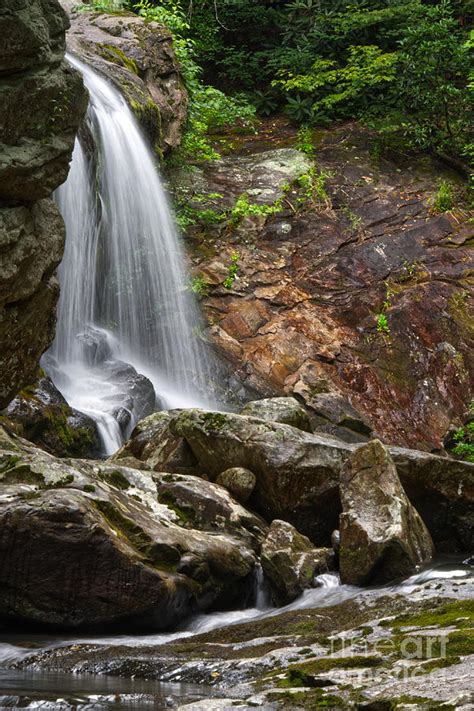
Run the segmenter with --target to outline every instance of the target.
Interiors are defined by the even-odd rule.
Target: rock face
[[[292,601],[306,589],[312,587],[316,576],[328,572],[333,558],[333,552],[329,549],[316,549],[308,538],[298,533],[292,525],[284,521],[274,520],[271,525],[267,536],[263,544],[261,554],[261,563],[264,575],[271,589],[272,597],[276,604],[283,605]]]
[[[307,433],[290,426],[241,415],[190,410],[156,413],[138,424],[131,438],[112,459],[119,463],[132,456],[150,469],[203,476],[215,480],[226,468],[243,467],[250,470],[257,479],[251,498],[251,505],[268,519],[284,518],[318,545],[329,545],[332,531],[338,529],[341,506],[339,491],[339,473],[346,459],[360,446],[327,436]],[[474,544],[474,465],[419,451],[390,446],[389,451],[396,465],[401,482],[411,502],[421,514],[440,552],[470,551]]]
[[[357,449],[346,462],[341,471],[340,489],[343,512],[340,517],[340,543],[339,558],[341,582],[360,586],[369,583],[383,583],[398,577],[406,577],[414,572],[417,566],[427,561],[433,556],[434,548],[430,535],[419,514],[410,503],[403,489],[394,463],[387,449],[377,439]]]
[[[296,399],[290,397],[270,398],[254,401],[246,404],[242,410],[241,414],[261,419],[290,425],[304,431],[308,432],[312,431],[311,423],[308,415],[305,409],[298,403]]]
[[[6,418],[14,426],[17,433],[47,451],[60,457],[84,457],[88,458],[99,457],[101,452],[101,445],[96,425],[93,420],[89,418],[85,414],[71,408],[48,376],[42,375],[34,385],[22,390],[12,401],[4,411]]]
[[[0,472],[0,565],[2,572],[0,595],[0,619],[11,622],[45,623],[70,628],[132,620],[135,624],[143,621],[147,629],[169,627],[194,611],[215,605],[240,604],[249,587],[258,549],[267,529],[263,521],[243,509],[220,487],[191,477],[164,475],[153,478],[153,473],[79,460],[57,460],[23,440],[9,437],[1,429]]]
[[[256,477],[250,470],[240,467],[236,467],[227,469],[219,474],[217,478],[217,483],[225,488],[240,502],[245,503],[251,495],[255,487],[256,481]]]
[[[54,271],[62,256],[64,231],[62,219],[49,196],[67,177],[75,135],[86,109],[87,97],[80,76],[63,61],[67,18],[56,0],[5,0],[0,9],[0,267],[2,274],[2,286],[0,292],[0,339],[3,345],[0,360],[0,407],[4,407],[21,386],[33,381],[40,355],[50,343],[54,328],[54,309],[58,294]]]
[[[472,317],[469,312],[471,255],[468,244],[474,228],[464,211],[435,215],[431,206],[440,178],[454,179],[429,161],[404,164],[371,158],[372,136],[351,123],[315,135],[317,164],[309,166],[322,174],[315,189],[281,173],[277,163],[295,139],[289,126],[278,120],[264,125],[259,136],[239,138],[234,153],[197,170],[189,180],[189,205],[195,196],[195,224],[188,231],[196,246],[196,271],[210,286],[203,302],[215,343],[244,382],[254,387],[262,397],[297,394],[319,418],[318,428],[339,437],[346,428],[349,441],[363,441],[364,431],[348,426],[357,419],[392,444],[439,452],[451,422],[459,426],[470,401]],[[249,202],[272,206],[284,191],[280,209],[266,217],[248,217],[235,227],[229,219],[210,226],[205,222],[205,209],[230,213],[240,195],[246,194]],[[238,252],[238,274],[230,290],[222,286],[232,254]],[[259,181],[263,174],[271,190],[266,192]],[[387,329],[378,321],[381,313],[387,320]],[[344,403],[348,417],[335,405]],[[203,200],[208,194],[224,197]]]
[[[168,30],[156,22],[147,22],[132,13],[108,14],[73,12],[71,16],[71,28],[68,34],[68,49],[114,83],[127,101],[137,117],[151,144],[160,154],[180,145],[182,129],[187,116],[188,99],[172,44],[172,39]]]

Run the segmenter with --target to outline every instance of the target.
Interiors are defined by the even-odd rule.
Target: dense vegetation
[[[343,120],[361,120],[378,132],[377,151],[393,145],[404,150],[430,150],[442,155],[464,170],[473,162],[472,106],[474,83],[472,64],[474,0],[252,0],[100,0],[91,3],[102,10],[118,3],[145,16],[163,22],[172,30],[193,102],[185,149],[202,157],[212,157],[212,150],[205,137],[208,132],[235,121],[250,122],[254,113],[267,116],[282,111],[298,124],[316,126]]]

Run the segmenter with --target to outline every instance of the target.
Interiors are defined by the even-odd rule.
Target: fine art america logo
[[[346,635],[330,640],[330,654],[338,659],[345,658],[346,662],[340,669],[331,669],[331,678],[336,681],[356,683],[388,681],[392,679],[405,680],[424,675],[436,668],[440,674],[447,665],[446,661],[449,645],[449,633],[443,633],[439,630],[428,630],[424,633],[417,630],[416,634],[407,632],[394,638],[389,636],[371,640],[371,629],[365,638],[358,635]],[[393,661],[390,667],[384,664]]]

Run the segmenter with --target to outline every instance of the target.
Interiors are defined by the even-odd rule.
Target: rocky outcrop
[[[330,549],[316,549],[308,538],[298,533],[292,525],[284,521],[274,520],[271,525],[268,534],[263,543],[261,554],[261,564],[265,578],[271,589],[272,597],[276,604],[282,605],[290,603],[306,589],[314,586],[316,576],[328,572],[333,561],[334,555]]]
[[[292,426],[307,432],[312,432],[311,423],[307,412],[298,402],[295,398],[288,397],[282,398],[268,398],[247,403],[242,410],[240,414],[274,422],[278,422]]]
[[[81,457],[90,458],[99,457],[101,453],[101,444],[95,422],[83,413],[71,408],[48,376],[42,375],[33,386],[25,388],[12,400],[4,411],[4,416],[9,426],[13,426],[16,433],[50,453],[60,457]]]
[[[340,539],[339,560],[341,581],[348,584],[361,585],[372,583],[384,583],[392,579],[406,577],[414,572],[418,566],[430,560],[434,552],[432,540],[419,514],[410,503],[403,489],[394,463],[388,451],[378,439],[358,448],[345,463],[340,474],[340,492],[343,511],[340,517]]]
[[[20,438],[10,437],[0,429],[0,565],[2,572],[0,595],[0,617],[3,621],[51,624],[64,628],[131,621],[146,623],[146,629],[169,627],[194,611],[218,605],[239,604],[248,592],[258,549],[267,529],[263,521],[243,509],[221,487],[188,477],[169,475],[154,476],[149,472],[82,460],[59,461]]]
[[[374,161],[371,155],[372,136],[352,123],[314,134],[316,161],[285,177],[279,163],[298,163],[287,147],[295,142],[294,131],[281,119],[264,124],[259,136],[236,139],[234,153],[195,171],[189,178],[188,201],[195,224],[188,229],[195,246],[196,273],[209,285],[202,301],[210,323],[209,331],[216,345],[245,383],[254,387],[262,397],[297,394],[318,417],[318,428],[339,437],[346,429],[348,441],[363,441],[367,431],[373,430],[386,442],[431,451],[441,451],[444,435],[452,423],[459,426],[470,402],[472,320],[469,311],[472,223],[464,210],[436,215],[431,206],[441,178],[451,181],[454,177],[429,160],[408,162]],[[241,196],[263,208],[257,216],[250,214],[239,221],[232,211]],[[230,290],[223,285],[233,253],[238,253],[238,272]],[[209,208],[222,219],[209,222]]]
[[[63,61],[67,18],[56,0],[6,0],[0,9],[0,210],[0,268],[2,275],[0,294],[0,339],[3,345],[0,360],[0,407],[4,407],[21,386],[33,381],[39,358],[51,341],[55,324],[54,310],[58,292],[54,271],[62,256],[64,231],[62,219],[49,196],[66,178],[76,132],[86,109],[87,97],[80,76]]]
[[[339,490],[339,478],[342,465],[359,446],[332,437],[307,433],[290,426],[235,414],[186,410],[158,413],[139,423],[130,441],[113,457],[118,464],[123,457],[134,457],[157,471],[172,471],[195,474],[215,480],[223,470],[239,466],[248,469],[256,476],[255,488],[248,503],[270,521],[275,518],[287,520],[318,545],[329,545],[332,532],[339,527],[339,515],[342,511]],[[411,502],[421,514],[439,551],[453,552],[470,550],[474,544],[474,465],[424,452],[394,447],[388,447],[403,486]]]
[[[172,44],[172,37],[168,30],[156,22],[147,22],[132,13],[107,14],[80,12],[71,12],[71,27],[68,33],[68,49],[115,84],[128,103],[138,119],[152,146],[161,154],[179,146],[181,139],[181,132],[187,116],[188,99]]]

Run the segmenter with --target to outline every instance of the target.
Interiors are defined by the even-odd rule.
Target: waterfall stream
[[[90,103],[86,120],[88,136],[77,139],[68,180],[57,192],[56,199],[65,221],[67,237],[64,257],[59,270],[61,292],[55,341],[43,360],[43,366],[71,406],[96,420],[105,453],[110,454],[117,449],[139,419],[157,407],[217,406],[211,382],[216,370],[211,355],[199,336],[200,320],[184,271],[184,255],[155,161],[126,102],[113,86],[83,63],[69,56],[68,61],[81,72],[90,95]],[[153,391],[146,378],[153,384],[157,400],[155,404]]]

